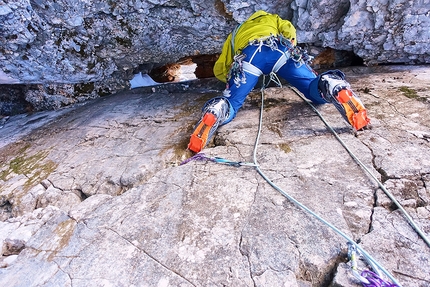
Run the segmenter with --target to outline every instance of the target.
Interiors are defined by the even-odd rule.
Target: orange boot
[[[200,152],[207,144],[209,142],[219,125],[221,125],[229,118],[230,112],[230,104],[226,99],[222,98],[214,98],[205,104],[205,106],[203,109],[203,114],[201,120],[197,124],[195,129],[191,136],[190,141],[187,148],[196,153]]]
[[[341,89],[337,94],[336,98],[338,102],[342,105],[345,111],[348,121],[352,126],[356,130],[360,130],[370,124],[370,120],[367,116],[367,112],[360,100],[356,97],[350,89]]]
[[[344,74],[338,70],[327,72],[321,75],[319,82],[319,88],[325,100],[332,102],[344,118],[356,131],[364,128],[370,124],[370,120],[367,116],[367,111],[363,104],[360,100],[352,91],[349,84],[345,79]]]

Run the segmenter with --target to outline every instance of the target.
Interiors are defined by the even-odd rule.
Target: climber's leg
[[[340,70],[332,70],[334,71],[329,71],[322,74],[318,77],[317,87],[319,92],[326,101],[333,103],[344,118],[356,131],[366,127],[370,124],[370,120],[367,116],[367,111],[363,104],[356,94],[352,90],[349,83],[345,80],[345,76]],[[316,86],[314,82],[314,86]]]
[[[311,83],[317,79],[317,77],[314,71],[307,64],[303,63],[299,64],[292,59],[290,59],[278,70],[277,74],[281,77],[284,78],[287,82],[299,90],[306,98],[310,100],[316,104],[323,104],[328,103],[320,94],[317,89],[311,89]]]
[[[239,85],[235,83],[233,78],[230,80],[225,91],[224,92],[222,97],[218,97],[210,100],[205,104],[202,110],[202,116],[191,136],[190,142],[188,148],[194,152],[198,153],[205,147],[212,137],[218,127],[231,121],[235,117],[237,112],[241,107],[250,91],[254,88],[258,80],[258,76],[252,74],[244,70],[245,79]]]
[[[189,149],[194,152],[200,152],[204,148],[211,138],[215,132],[219,125],[221,125],[231,118],[234,113],[231,105],[227,99],[223,97],[218,97],[210,100],[205,104],[202,110],[202,114],[201,118],[197,124],[195,129],[190,139],[188,146]]]

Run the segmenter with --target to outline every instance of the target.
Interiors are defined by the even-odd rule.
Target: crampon
[[[211,128],[215,125],[217,119],[215,115],[209,112],[207,112],[203,117],[202,121],[200,122],[196,128],[191,136],[190,141],[187,148],[196,153],[200,152],[205,146],[207,143],[210,133]]]
[[[365,127],[370,123],[370,119],[367,116],[367,112],[363,105],[355,98],[351,90],[347,89],[341,89],[337,94],[336,98],[338,102],[342,104],[346,112],[347,117],[352,126],[356,130],[360,130]]]

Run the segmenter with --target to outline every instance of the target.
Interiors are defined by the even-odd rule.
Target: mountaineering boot
[[[363,104],[357,96],[352,91],[349,84],[345,79],[344,74],[340,71],[336,70],[327,72],[321,75],[318,86],[325,100],[332,102],[347,122],[349,122],[355,130],[359,130],[367,126],[370,122],[370,120],[367,116],[367,112]]]
[[[222,98],[214,98],[206,103],[203,108],[202,117],[196,126],[195,130],[191,136],[190,141],[187,148],[196,153],[200,152],[206,145],[212,137],[219,125],[223,124],[229,117],[230,111],[230,104],[226,99]]]

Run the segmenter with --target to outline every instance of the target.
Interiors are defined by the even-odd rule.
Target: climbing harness
[[[258,47],[248,62],[252,62],[253,58],[257,52],[260,52],[262,46],[267,46],[273,51],[279,51],[282,55],[278,62],[283,62],[282,65],[278,63],[274,64],[273,72],[277,72],[288,59],[292,59],[296,63],[296,67],[300,67],[304,64],[310,64],[314,58],[314,57],[308,54],[306,50],[301,48],[300,46],[294,45],[292,41],[286,38],[281,34],[277,35],[279,36],[272,35],[258,39],[253,40],[249,42],[249,45],[256,46]],[[286,48],[284,51],[279,48],[278,44],[280,44]]]
[[[280,53],[280,57],[274,65],[271,73],[276,73],[287,63],[288,59],[292,59],[295,63],[295,66],[298,68],[304,64],[308,65],[311,63],[314,57],[309,55],[307,51],[298,46],[294,46],[291,40],[287,39],[281,34],[277,36],[273,35],[253,40],[249,42],[248,46],[255,46],[257,47],[249,59],[250,60],[244,61],[247,55],[242,53],[235,55],[227,76],[227,82],[226,91],[229,87],[228,83],[232,78],[236,87],[246,83],[246,78],[245,71],[257,77],[263,75],[263,72],[258,68],[252,64],[252,62],[256,54],[260,52],[263,46],[269,47],[273,51],[277,51]],[[234,38],[239,25],[232,34],[232,48],[234,52]],[[280,44],[285,47],[282,51],[278,44]]]

